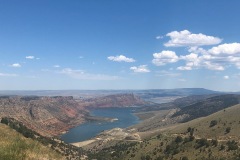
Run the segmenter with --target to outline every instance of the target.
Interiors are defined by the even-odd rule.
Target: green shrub
[[[210,123],[209,127],[213,127],[213,126],[217,125],[217,120],[212,120]]]
[[[238,146],[237,141],[236,143],[233,139],[232,141],[229,141],[227,142],[228,150],[237,150],[238,148]]]
[[[188,160],[188,157],[184,156],[183,158],[182,156],[182,160]]]
[[[176,143],[181,143],[183,140],[184,139],[180,136],[177,136],[175,140]]]
[[[227,127],[225,131],[226,134],[230,133],[231,129],[231,127]]]
[[[207,139],[203,138],[196,140],[196,144],[195,148],[197,149],[203,147],[204,146],[209,147],[209,141],[208,143]]]

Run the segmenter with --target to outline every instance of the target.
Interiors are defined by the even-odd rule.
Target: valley
[[[107,118],[101,117],[94,117],[89,115],[89,109],[98,106],[99,108],[103,108],[111,106],[120,107],[127,107],[137,105],[144,105],[144,101],[143,101],[131,94],[116,94],[118,95],[105,96],[101,98],[80,99],[75,99],[71,96],[66,97],[58,96],[51,97],[27,96],[4,96],[0,97],[0,118],[6,117],[13,118],[21,122],[29,128],[35,131],[44,136],[57,136],[65,132],[71,128],[75,126],[83,123],[87,121],[103,120],[104,121],[110,121],[112,120]]]

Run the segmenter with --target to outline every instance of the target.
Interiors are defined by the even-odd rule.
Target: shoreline
[[[119,121],[119,119],[115,117],[116,118],[111,118],[98,116],[92,115],[90,116],[88,115],[85,120],[85,122],[81,124],[74,127],[73,128],[86,124],[84,125],[87,125],[87,123],[100,123],[100,124],[104,122],[109,123],[113,123],[117,121]],[[77,141],[73,142],[75,141],[65,142],[71,144],[75,146],[80,147],[87,145],[91,143],[93,143],[100,140],[94,138],[97,138],[94,136],[92,137],[87,138],[89,139],[82,139],[82,141]],[[140,117],[135,115],[136,111],[135,113],[131,108],[131,113],[133,117],[137,117],[133,119],[137,119],[137,123],[135,124],[133,124],[129,126],[124,127],[124,129],[126,129],[142,122],[143,121],[139,118]],[[114,115],[109,115],[109,117],[114,117]],[[64,133],[66,134],[67,133],[71,130],[68,130],[68,131]],[[103,130],[98,133],[99,134],[103,131],[105,130]],[[64,135],[63,133],[60,137],[62,137]],[[116,126],[112,127],[114,128],[118,127]],[[112,129],[111,127],[110,129]],[[62,138],[61,140],[63,140]]]
[[[77,147],[81,147],[85,146],[94,142],[96,142],[96,140],[92,139],[88,140],[87,140],[79,142],[70,143],[68,143]]]

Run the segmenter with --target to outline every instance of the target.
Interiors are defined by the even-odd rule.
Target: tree
[[[151,159],[150,155],[147,155],[146,158],[146,160],[151,160]]]
[[[229,141],[227,142],[228,150],[237,150],[238,148],[238,146],[237,141],[236,143],[233,139],[232,141]]]
[[[7,118],[2,118],[1,121],[1,123],[8,125],[9,122]]]
[[[213,126],[217,125],[217,120],[212,120],[210,123],[209,127],[213,127]]]
[[[217,147],[218,143],[218,141],[213,139],[212,140],[211,142],[213,146]]]
[[[226,134],[230,133],[231,129],[231,127],[227,127],[225,131]]]
[[[181,143],[183,140],[184,139],[180,136],[177,136],[175,140],[176,143]]]
[[[194,132],[194,128],[192,128],[190,132],[190,136],[193,136]]]
[[[220,146],[220,150],[225,150],[225,146],[223,144]]]
[[[196,149],[197,149],[204,146],[209,147],[209,141],[208,143],[207,139],[203,138],[196,140]]]
[[[188,157],[184,156],[183,158],[182,156],[182,160],[188,160]]]

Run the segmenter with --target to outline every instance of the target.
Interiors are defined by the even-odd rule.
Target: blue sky
[[[203,0],[199,1],[185,0],[181,1],[177,0],[113,0],[47,0],[21,0],[0,0],[0,90],[34,90],[81,89],[152,89],[197,87],[225,91],[240,91],[240,17],[240,1],[236,0]]]

